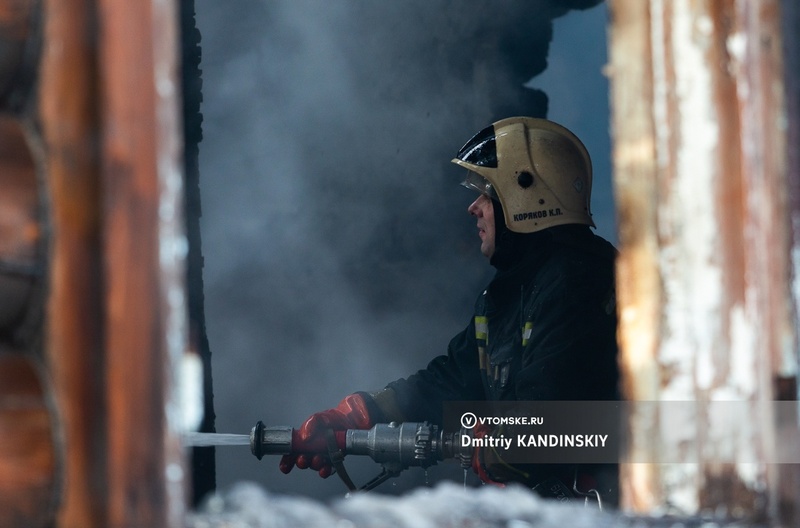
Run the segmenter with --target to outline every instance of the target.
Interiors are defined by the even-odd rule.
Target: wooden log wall
[[[40,36],[39,4],[34,1],[0,2],[0,526],[47,526],[51,524],[58,504],[56,426],[41,341],[44,306],[45,268],[44,264],[45,240],[41,188],[30,126],[22,116],[32,103],[31,95],[36,75]]]
[[[0,526],[118,527],[137,526],[182,526],[186,506],[188,470],[179,438],[181,412],[176,394],[178,366],[187,348],[185,273],[186,242],[182,205],[183,189],[177,4],[173,2],[119,2],[111,0],[0,0],[0,297]]]
[[[781,0],[611,0],[610,5],[610,72],[612,89],[613,158],[621,253],[618,265],[621,357],[627,399],[639,401],[695,401],[694,413],[681,423],[662,423],[657,405],[639,405],[629,425],[630,461],[659,461],[662,448],[670,442],[703,449],[697,464],[630,463],[622,470],[623,508],[638,513],[669,512],[797,526],[797,466],[774,464],[779,446],[773,400],[796,399],[797,357],[796,301],[791,294],[793,281],[791,207],[787,198],[797,176],[789,170],[788,123],[798,121],[788,105],[785,90],[786,43],[782,29]],[[719,435],[711,425],[711,403],[719,401],[741,402],[737,437]],[[702,457],[702,452],[733,452],[730,462],[713,462]]]

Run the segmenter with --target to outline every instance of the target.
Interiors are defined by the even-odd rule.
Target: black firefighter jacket
[[[508,269],[498,272],[476,302],[475,315],[465,329],[450,341],[447,354],[434,358],[425,369],[387,385],[395,391],[397,403],[406,420],[442,424],[442,409],[444,401],[509,400],[618,400],[618,380],[614,275],[615,250],[612,245],[592,233],[588,226],[566,225],[554,227],[526,237],[526,244],[517,261]]]

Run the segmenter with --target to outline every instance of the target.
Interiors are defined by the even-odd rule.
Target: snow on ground
[[[554,501],[544,501],[523,487],[498,488],[491,486],[467,489],[453,483],[442,483],[433,488],[420,488],[400,497],[368,493],[360,493],[328,504],[304,497],[273,494],[254,483],[238,483],[227,493],[219,493],[210,498],[200,510],[188,516],[187,528],[482,528],[602,528],[617,527],[640,528],[728,528],[750,526],[742,524],[722,524],[700,520],[650,519],[634,518],[614,512],[600,512],[594,506],[584,507],[583,503],[561,504]]]

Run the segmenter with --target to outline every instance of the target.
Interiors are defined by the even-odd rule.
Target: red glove
[[[313,414],[301,425],[297,432],[298,439],[301,443],[324,445],[326,441],[325,434],[328,429],[339,431],[350,429],[370,429],[374,424],[370,417],[365,394],[357,393],[345,397],[336,408],[323,411]],[[333,469],[329,462],[327,453],[293,453],[282,457],[279,464],[279,469],[287,475],[295,465],[301,469],[311,468],[317,471],[322,478],[326,478],[332,474]]]
[[[505,484],[494,480],[487,471],[484,459],[486,453],[485,448],[475,447],[473,451],[472,462],[473,471],[477,474],[483,483],[495,485],[499,487],[505,487]],[[491,428],[486,425],[478,424],[473,430],[473,438],[482,438],[491,432]]]

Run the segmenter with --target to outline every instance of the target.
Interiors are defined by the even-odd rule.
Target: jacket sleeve
[[[397,380],[386,386],[393,390],[396,396],[396,402],[406,421],[427,421],[442,425],[443,402],[448,401],[484,400],[483,383],[479,371],[475,333],[474,319],[465,329],[450,341],[447,354],[434,358],[426,368],[406,378]]]

